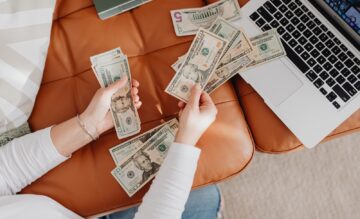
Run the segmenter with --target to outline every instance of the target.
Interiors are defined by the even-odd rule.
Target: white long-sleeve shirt
[[[0,218],[81,218],[80,216],[72,212],[48,197],[36,195],[13,195],[37,179],[56,166],[68,159],[60,154],[56,149],[51,139],[50,134],[51,127],[43,130],[30,134],[14,140],[6,145],[0,148]],[[162,219],[169,218],[174,219],[178,218],[180,219],[190,192],[193,179],[200,153],[200,149],[192,146],[175,143],[170,147],[167,157],[164,161],[148,193],[144,196],[143,201],[135,217],[137,219]]]

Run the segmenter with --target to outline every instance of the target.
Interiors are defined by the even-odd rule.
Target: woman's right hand
[[[211,124],[215,121],[217,113],[217,109],[210,96],[205,92],[201,90],[200,85],[196,84],[192,89],[190,99],[188,103],[180,102],[178,104],[180,109],[179,116],[180,123],[179,124],[179,129],[176,137],[175,142],[190,145],[195,145],[202,135]]]

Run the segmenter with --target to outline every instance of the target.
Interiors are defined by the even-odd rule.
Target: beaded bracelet
[[[79,115],[77,115],[77,119],[78,123],[85,133],[90,136],[93,141],[97,140],[99,137],[99,136],[96,132],[96,134],[94,137],[87,128],[83,121],[81,120]]]

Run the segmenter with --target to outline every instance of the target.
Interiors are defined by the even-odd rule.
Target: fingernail
[[[201,89],[201,87],[199,83],[196,83],[195,87],[197,88],[195,89]]]

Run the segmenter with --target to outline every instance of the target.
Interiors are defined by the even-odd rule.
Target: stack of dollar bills
[[[116,92],[111,98],[111,104],[110,108],[112,115],[117,135],[119,139],[122,139],[136,134],[140,132],[141,128],[141,124],[140,119],[132,98],[131,91],[132,84],[131,79],[131,74],[127,56],[123,54],[120,48],[117,48],[110,51],[97,55],[90,57],[90,60],[92,64],[92,68],[100,84],[100,86],[104,88],[123,78],[127,78],[127,84]]]
[[[176,34],[179,36],[196,34],[191,46],[187,53],[179,58],[171,67],[177,72],[165,90],[169,94],[185,102],[189,99],[191,89],[197,82],[205,92],[210,93],[219,87],[235,75],[248,69],[284,56],[286,53],[276,30],[274,29],[265,32],[259,35],[249,38],[243,29],[234,26],[228,21],[234,19],[238,19],[240,14],[240,8],[236,0],[222,0],[202,8],[183,9],[179,10],[171,11],[172,18]]]
[[[176,133],[178,129],[178,122],[176,118],[169,121],[121,144],[109,149],[109,151],[116,165],[116,168],[110,172],[116,180],[130,197],[134,195],[138,191],[158,173],[159,169],[165,158],[169,149],[174,141]]]
[[[104,20],[111,17],[116,15],[130,10],[146,3],[150,2],[152,0],[93,0],[93,2],[100,18]]]

